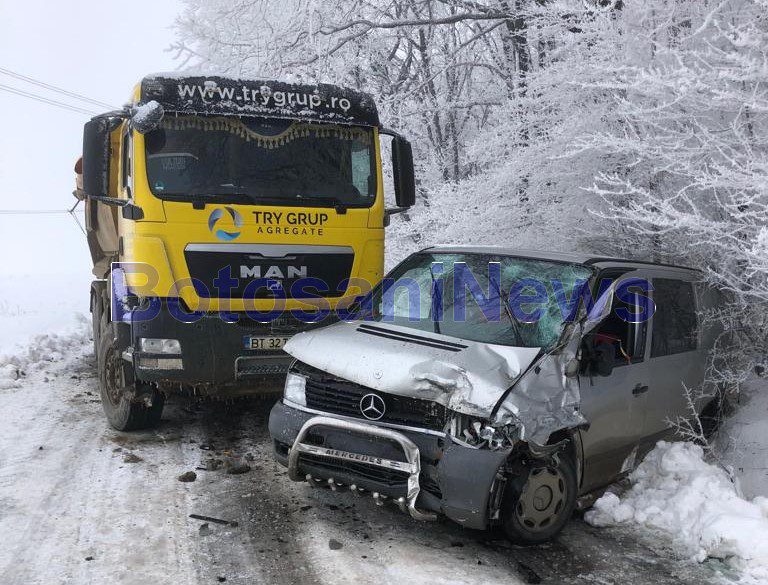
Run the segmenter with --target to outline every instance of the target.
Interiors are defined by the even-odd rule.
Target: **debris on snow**
[[[210,458],[204,462],[204,466],[199,469],[203,470],[210,471],[215,471],[219,469],[224,466],[223,460],[214,458]]]
[[[343,544],[339,541],[333,538],[332,538],[330,539],[329,540],[329,549],[334,550],[339,550],[343,548]]]
[[[183,482],[194,482],[197,478],[197,474],[193,471],[188,471],[178,476],[178,481]]]
[[[138,463],[143,461],[143,458],[133,453],[128,453],[124,455],[123,460],[124,463]]]
[[[225,520],[213,517],[195,514],[190,514],[189,516],[190,518],[207,522],[223,525],[228,525],[232,527],[237,527],[239,522]]]
[[[700,563],[710,557],[725,560],[743,572],[745,577],[757,580],[768,579],[768,499],[759,497],[751,501],[742,498],[729,475],[721,468],[704,461],[702,447],[691,443],[670,443],[661,441],[630,476],[632,487],[620,496],[609,492],[596,501],[593,509],[585,513],[585,520],[595,526],[607,526],[625,523],[632,523],[666,532],[691,557]]]
[[[227,468],[227,474],[231,474],[235,475],[242,474],[250,472],[251,468],[248,464],[242,463],[237,463]]]

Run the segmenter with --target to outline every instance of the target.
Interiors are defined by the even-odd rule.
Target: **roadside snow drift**
[[[0,354],[0,390],[20,388],[28,370],[44,362],[57,362],[71,355],[89,340],[90,335],[86,326],[85,317],[77,316],[78,324],[74,329],[68,332],[35,335],[30,341],[27,347],[17,353],[8,355]]]
[[[666,532],[694,559],[701,562],[710,557],[726,560],[743,572],[746,581],[762,581],[768,578],[768,499],[759,497],[749,502],[740,496],[736,487],[723,469],[703,461],[703,448],[691,443],[670,443],[661,441],[630,476],[632,487],[620,497],[612,493],[606,493],[585,516],[586,521],[595,526],[608,526],[623,523],[634,523]]]

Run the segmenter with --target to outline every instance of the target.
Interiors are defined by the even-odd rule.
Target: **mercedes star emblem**
[[[375,394],[369,393],[362,397],[359,403],[359,407],[361,412],[364,417],[370,420],[380,420],[384,415],[386,410],[386,406],[383,399],[379,396]]]

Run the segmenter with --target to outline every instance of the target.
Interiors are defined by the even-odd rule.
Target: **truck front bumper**
[[[232,395],[253,393],[263,386],[281,390],[276,384],[286,373],[293,358],[281,350],[247,350],[243,339],[251,336],[288,337],[317,325],[303,323],[290,317],[281,318],[279,325],[254,322],[243,315],[236,323],[226,322],[216,313],[206,315],[192,323],[185,323],[173,317],[164,303],[158,315],[150,320],[119,323],[118,334],[121,338],[121,346],[127,348],[122,355],[132,364],[134,375],[138,381],[155,383],[162,387],[193,387],[198,394]],[[139,351],[141,338],[170,339],[178,340],[182,354],[152,354]]]
[[[483,529],[488,526],[490,497],[499,471],[510,454],[511,448],[495,451],[465,447],[456,443],[447,435],[403,428],[384,427],[359,420],[314,411],[280,401],[272,409],[268,423],[276,460],[288,468],[291,479],[298,481],[308,480],[311,486],[320,483],[336,489],[339,485],[372,494],[377,503],[389,498],[416,519],[433,519],[433,513],[439,513],[469,528]]]

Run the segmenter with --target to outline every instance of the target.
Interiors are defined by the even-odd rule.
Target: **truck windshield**
[[[480,342],[520,347],[536,347],[550,349],[558,342],[566,322],[576,316],[583,288],[587,286],[593,274],[592,269],[582,265],[500,255],[419,253],[412,256],[395,268],[372,293],[369,319]]]
[[[374,203],[376,192],[376,179],[372,129],[368,128],[259,118],[188,116],[166,115],[159,128],[145,135],[148,180],[152,193],[162,199],[223,201],[256,204],[263,203],[307,206],[338,205],[364,208]]]

